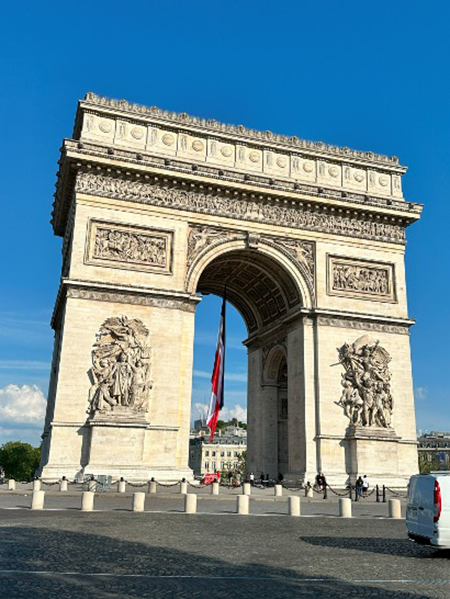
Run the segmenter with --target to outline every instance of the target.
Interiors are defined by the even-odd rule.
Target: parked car
[[[415,475],[411,477],[408,487],[408,492],[406,518],[407,529],[409,538],[418,543],[429,544],[438,548],[450,548],[450,472],[435,472],[435,473]]]

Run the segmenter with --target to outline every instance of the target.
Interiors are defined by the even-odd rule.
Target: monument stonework
[[[63,141],[52,222],[55,234],[63,237],[61,282],[52,319],[55,341],[40,472],[45,481],[82,474],[123,476],[129,480],[175,480],[191,476],[188,460],[195,309],[203,294],[224,294],[242,315],[248,332],[248,431],[247,470],[300,481],[312,481],[318,469],[324,472],[330,485],[344,485],[365,473],[378,483],[402,485],[418,468],[409,333],[404,262],[405,228],[420,217],[421,207],[404,199],[401,182],[406,169],[394,158],[254,130],[88,94],[78,105],[73,137]]]

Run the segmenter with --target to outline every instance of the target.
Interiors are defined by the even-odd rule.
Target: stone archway
[[[52,321],[55,339],[40,471],[46,480],[92,474],[108,474],[133,480],[189,478],[188,451],[195,309],[201,293],[223,294],[226,282],[228,298],[242,314],[247,326],[249,439],[248,468],[276,475],[279,471],[297,481],[311,480],[317,470],[323,470],[330,484],[346,484],[362,471],[380,484],[399,485],[418,469],[409,339],[404,260],[406,228],[420,217],[421,207],[404,199],[400,181],[406,170],[396,159],[247,129],[88,94],[79,104],[72,139],[64,139],[52,220],[55,234],[62,238],[62,273]]]
[[[225,290],[227,298],[242,315],[248,331],[248,337],[245,343],[249,351],[247,408],[248,414],[248,438],[247,463],[250,470],[276,477],[280,471],[285,475],[297,476],[306,469],[306,432],[300,435],[297,429],[288,426],[288,404],[292,414],[305,414],[305,383],[303,374],[298,376],[296,382],[289,383],[287,366],[289,339],[303,330],[303,315],[304,303],[302,292],[311,302],[305,277],[291,256],[287,256],[274,244],[266,246],[263,241],[251,249],[242,240],[216,244],[212,249],[208,244],[196,261],[201,264],[200,268],[193,267],[187,284],[201,294],[213,294],[223,297]],[[293,456],[301,452],[303,464],[289,460],[289,445]],[[292,360],[302,361],[302,356],[299,352]]]

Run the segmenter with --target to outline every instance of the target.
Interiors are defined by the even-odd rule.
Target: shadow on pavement
[[[388,538],[379,538],[341,537],[319,536],[300,536],[301,541],[312,545],[332,548],[362,551],[381,554],[415,558],[443,557],[442,558],[450,557],[450,551],[444,550],[438,550],[429,546],[416,544],[407,538],[405,533],[405,539]]]
[[[341,599],[350,597],[380,599],[414,599],[431,596],[422,593],[419,587],[409,587],[413,592],[406,591],[404,585],[391,585],[388,590],[383,583],[352,583],[326,577],[316,580],[298,570],[276,567],[259,563],[231,563],[218,557],[204,556],[208,551],[215,556],[221,554],[220,535],[215,546],[203,547],[198,538],[194,541],[192,552],[151,545],[151,526],[143,542],[131,542],[109,536],[114,526],[91,521],[99,530],[90,533],[51,529],[44,527],[7,526],[0,528],[0,597],[44,599],[88,599],[174,598],[211,599],[268,597],[275,599],[306,597],[317,599]],[[341,546],[340,539],[305,537],[304,542]],[[365,544],[359,539],[344,539],[344,546],[362,548]],[[376,551],[382,550],[382,540],[370,540]],[[399,541],[399,549],[404,545]]]

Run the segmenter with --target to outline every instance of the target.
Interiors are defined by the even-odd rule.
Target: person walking
[[[361,498],[363,493],[363,480],[361,476],[360,475],[356,481],[356,491],[358,498]]]
[[[254,486],[254,478],[255,480],[254,474],[255,473],[251,472],[249,478],[251,486]]]
[[[362,486],[363,496],[365,498],[368,496],[369,482],[367,475],[364,475],[363,478]]]

